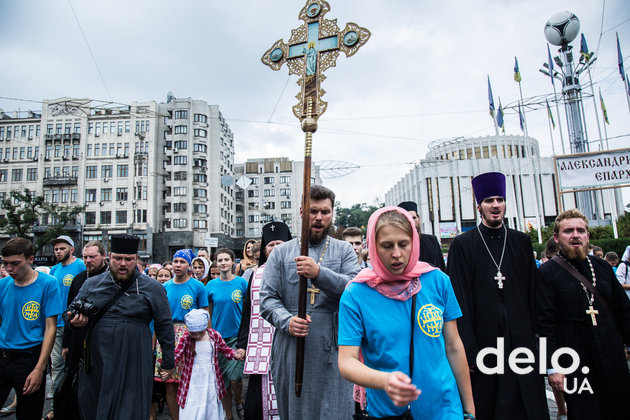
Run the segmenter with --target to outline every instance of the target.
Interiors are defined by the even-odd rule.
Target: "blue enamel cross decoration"
[[[262,62],[274,70],[279,70],[286,61],[290,74],[296,74],[300,76],[298,83],[301,87],[301,91],[298,96],[299,102],[293,108],[294,115],[302,121],[309,115],[316,121],[321,114],[326,111],[327,103],[321,100],[321,96],[325,93],[320,87],[320,83],[325,79],[323,72],[329,68],[335,66],[339,51],[344,52],[348,57],[354,55],[367,41],[371,35],[369,31],[353,23],[348,23],[342,31],[338,28],[336,19],[332,20],[325,19],[324,16],[330,9],[329,3],[324,0],[307,0],[306,4],[301,10],[299,18],[305,22],[299,28],[292,30],[291,36],[287,44],[281,38],[261,57]]]

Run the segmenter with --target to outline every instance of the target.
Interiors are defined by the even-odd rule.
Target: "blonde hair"
[[[572,209],[561,212],[556,218],[554,224],[553,230],[554,234],[559,234],[559,224],[562,220],[575,218],[579,218],[583,220],[586,224],[588,230],[588,219],[579,210],[575,209]]]
[[[382,214],[379,218],[376,224],[375,229],[375,239],[377,238],[381,229],[385,226],[392,226],[397,228],[407,233],[411,237],[413,237],[413,229],[414,229],[408,219],[401,213],[397,211],[389,211]]]

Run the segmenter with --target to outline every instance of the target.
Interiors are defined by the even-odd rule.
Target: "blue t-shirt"
[[[163,285],[166,290],[168,300],[170,305],[173,321],[180,322],[185,322],[185,315],[192,310],[208,306],[208,297],[203,283],[191,277],[189,280],[183,283],[175,283],[173,279],[170,280]]]
[[[223,281],[219,278],[212,279],[206,286],[208,293],[208,301],[213,304],[212,315],[212,327],[221,334],[224,339],[237,336],[240,324],[243,302],[243,297],[246,292],[248,284],[244,278],[236,276],[230,281]]]
[[[38,273],[36,280],[27,286],[17,286],[11,276],[0,279],[0,316],[2,321],[0,328],[0,348],[9,349],[26,349],[42,343],[45,331],[46,318],[59,315],[63,310],[59,296],[59,291],[56,278],[44,273]]]
[[[64,309],[68,306],[67,303],[70,287],[75,276],[85,270],[86,270],[83,260],[76,258],[74,262],[65,266],[59,263],[52,267],[50,271],[50,275],[56,278],[59,289],[62,309]],[[65,325],[62,316],[58,316],[57,327],[62,327]]]
[[[455,378],[447,358],[442,330],[444,323],[463,316],[449,279],[441,270],[433,270],[421,276],[422,289],[417,294],[414,334],[414,370],[411,381],[423,392],[412,404],[412,416],[417,419],[454,419],[461,420],[463,411]],[[385,372],[400,371],[409,375],[409,361],[411,317],[411,299],[404,301],[387,298],[364,283],[351,283],[341,296],[340,304],[338,345],[360,346],[366,366]],[[384,390],[367,389],[367,411],[372,416],[381,417],[403,414],[407,407],[396,407]]]

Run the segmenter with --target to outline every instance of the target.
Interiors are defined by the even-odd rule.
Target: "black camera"
[[[78,314],[82,314],[88,316],[92,316],[97,314],[98,308],[92,303],[86,300],[79,299],[72,302],[68,309],[71,314],[69,317],[71,319]]]

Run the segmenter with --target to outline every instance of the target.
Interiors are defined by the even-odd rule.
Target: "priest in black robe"
[[[544,382],[535,365],[533,371],[526,375],[518,375],[509,368],[508,357],[512,350],[519,347],[527,348],[538,358],[535,315],[534,316],[536,269],[531,241],[528,235],[506,227],[503,222],[506,208],[505,197],[505,176],[500,173],[492,172],[479,175],[471,180],[482,222],[476,227],[456,237],[449,248],[447,271],[463,314],[457,323],[471,370],[471,380],[478,419],[488,420],[521,419],[537,420],[548,419]],[[497,348],[499,340],[503,342],[504,350],[502,355],[505,369],[502,373],[490,374],[478,365],[477,356],[482,349]],[[486,356],[483,360],[485,367],[497,367],[497,356]]]
[[[537,292],[537,314],[540,336],[547,339],[547,366],[549,370],[549,382],[554,390],[564,391],[569,419],[601,420],[628,418],[630,414],[630,379],[623,344],[630,345],[630,302],[616,278],[610,265],[604,260],[588,255],[589,234],[587,219],[578,210],[568,210],[558,216],[554,225],[554,237],[560,247],[560,255],[539,267],[540,283]],[[580,360],[575,372],[564,375],[553,368],[550,357],[559,347],[567,347],[576,351]],[[560,367],[566,368],[571,365],[572,359],[562,356],[559,360]],[[579,272],[584,280],[593,286],[594,293],[574,276]],[[582,371],[587,366],[587,372]]]
[[[397,207],[403,208],[411,214],[420,237],[420,253],[419,260],[430,264],[438,268],[444,272],[446,271],[445,264],[441,248],[437,238],[435,235],[421,233],[421,221],[419,216],[417,203],[410,201],[400,202]]]

